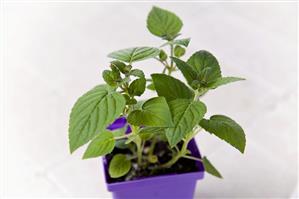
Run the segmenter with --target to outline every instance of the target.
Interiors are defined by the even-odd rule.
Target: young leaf
[[[127,67],[127,65],[125,63],[115,60],[113,62],[112,60],[110,67],[113,68],[117,68],[121,73],[125,74],[129,72],[130,68],[131,67]]]
[[[174,13],[154,6],[150,12],[147,18],[147,27],[150,32],[154,35],[158,36],[159,37],[165,38],[168,40],[172,40],[180,31],[183,25],[183,24],[179,17],[177,17]]]
[[[130,95],[133,96],[140,96],[144,93],[146,85],[146,79],[144,78],[140,78],[135,80],[130,84],[130,85],[128,90]]]
[[[108,57],[112,58],[129,63],[130,63],[143,60],[150,58],[156,57],[159,54],[160,50],[156,48],[148,47],[133,47],[135,48],[130,48],[124,49],[110,53],[108,56]]]
[[[187,47],[188,47],[190,40],[190,38],[184,38],[186,39],[181,39],[175,40],[171,43],[175,44],[180,45]]]
[[[196,85],[193,84],[194,80],[196,80],[197,76],[197,74],[195,70],[193,70],[192,66],[191,66],[187,63],[177,58],[173,57],[170,58],[176,63],[176,65],[182,73],[185,78],[190,86],[195,89],[196,89]]]
[[[132,69],[134,70],[131,70],[129,74],[136,77],[142,78],[146,77],[145,76],[142,70],[136,69]]]
[[[230,83],[238,81],[245,80],[244,78],[234,77],[221,77],[219,78],[214,82],[210,85],[209,84],[209,88],[214,89],[220,86]]]
[[[164,46],[172,44],[179,45],[183,46],[188,47],[190,40],[190,38],[184,38],[186,39],[181,39],[170,41],[167,42],[162,45],[161,47],[165,47]]]
[[[118,77],[119,79],[120,77],[117,72],[108,70],[104,70],[102,74],[103,78],[108,85],[112,86],[116,86],[117,84]]]
[[[152,79],[156,90],[159,96],[161,96],[165,97],[167,101],[169,101],[174,100],[179,98],[186,99],[193,99],[194,97],[194,92],[185,85],[184,83],[177,79],[168,75],[162,74],[152,74]]]
[[[216,136],[230,144],[237,149],[242,153],[244,153],[246,142],[246,138],[243,130],[241,126],[239,125],[233,120],[226,116],[222,115],[212,115],[209,120],[205,119],[202,119],[199,123],[201,127],[212,134],[216,135]]]
[[[164,50],[160,50],[159,56],[160,60],[165,61],[168,57]]]
[[[219,64],[216,58],[210,53],[206,51],[202,50],[195,53],[188,59],[187,63],[192,66],[193,70],[196,71],[199,80],[201,84],[206,85],[211,83],[215,81],[219,78],[221,77],[221,72]]]
[[[102,132],[93,139],[88,146],[88,147],[84,154],[83,159],[92,158],[105,155],[109,153],[111,153],[114,148],[115,144],[115,141],[112,132],[107,131],[103,131],[105,132]]]
[[[166,134],[168,140],[171,146],[173,146],[180,142],[185,136],[185,135],[189,133],[193,128],[203,117],[206,112],[206,106],[202,102],[185,99],[177,99],[170,102],[169,101],[169,106],[172,114],[173,120],[175,126],[172,128],[167,129]]]
[[[202,161],[206,172],[216,177],[221,178],[222,178],[222,176],[219,172],[211,163],[206,157],[203,157]]]
[[[99,132],[105,130],[106,126],[115,120],[120,114],[123,110],[125,106],[125,100],[123,96],[114,90],[110,87],[106,85],[99,85],[94,88],[79,98],[73,107],[70,115],[69,128],[69,141],[70,149],[71,153],[81,146],[85,144],[89,141]]]
[[[176,45],[174,49],[174,54],[176,57],[180,57],[184,55],[185,53],[185,48],[182,47],[178,45]]]
[[[109,174],[111,178],[117,178],[121,177],[125,175],[130,171],[131,167],[131,161],[127,159],[126,155],[122,154],[116,154],[112,159],[109,165]]]
[[[167,103],[164,97],[156,97],[148,100],[142,105],[142,109],[140,110],[136,110],[131,112],[128,117],[128,122],[133,125],[137,126],[141,126],[162,127],[169,127],[173,126],[173,124],[170,111]]]

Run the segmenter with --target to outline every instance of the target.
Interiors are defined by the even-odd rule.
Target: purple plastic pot
[[[197,171],[193,172],[178,174],[172,173],[174,174],[163,175],[151,177],[144,178],[136,180],[127,181],[121,182],[110,183],[111,180],[108,171],[108,164],[106,158],[103,158],[105,177],[108,190],[113,194],[113,199],[192,199],[194,194],[195,189],[196,181],[204,178],[204,168],[201,162],[196,161],[196,165],[198,169]],[[188,148],[191,152],[193,156],[201,158],[201,156],[197,146],[194,140],[191,140],[188,146]]]

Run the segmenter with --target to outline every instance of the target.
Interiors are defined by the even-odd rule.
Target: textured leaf
[[[211,163],[206,157],[203,157],[202,161],[206,172],[216,177],[221,178],[222,178],[221,174],[219,172]]]
[[[142,105],[142,109],[140,110],[136,110],[131,112],[128,117],[128,122],[133,125],[137,126],[141,126],[162,127],[168,127],[173,125],[170,111],[167,103],[164,97],[156,97],[148,100]]]
[[[209,84],[209,88],[215,89],[216,88],[223,85],[234,82],[238,81],[245,80],[244,78],[234,77],[223,77],[219,78],[214,82],[210,85]]]
[[[152,137],[156,135],[165,133],[166,128],[156,127],[145,127],[139,130],[138,134],[141,138],[143,140],[148,140],[152,138]]]
[[[115,61],[112,61],[110,66],[113,70],[115,68],[119,70],[121,73],[126,74],[128,71],[129,73],[130,68],[131,67],[129,67],[124,63],[117,60],[113,60]]]
[[[170,58],[176,63],[176,65],[182,73],[185,78],[190,86],[193,88],[195,88],[195,85],[193,85],[194,80],[196,80],[197,76],[197,74],[195,70],[187,63],[177,58],[173,57]]]
[[[182,47],[178,45],[176,45],[174,49],[174,55],[177,57],[182,57],[185,53],[185,48]]]
[[[128,90],[130,95],[133,96],[140,96],[144,93],[146,86],[146,79],[144,78],[140,78],[135,80],[130,84],[130,85]]]
[[[190,38],[184,38],[186,39],[181,39],[175,40],[171,43],[175,44],[180,45],[187,47],[188,47],[190,40]]]
[[[160,52],[159,49],[150,47],[133,47],[135,48],[130,48],[124,49],[110,53],[108,56],[108,57],[112,58],[129,63],[130,63],[143,60],[150,58],[156,57],[159,53]]]
[[[130,75],[141,78],[144,78],[145,76],[142,70],[136,69],[134,69],[130,71]]]
[[[125,175],[130,171],[131,167],[131,161],[127,159],[126,155],[122,154],[116,154],[112,159],[109,165],[109,174],[111,178],[117,178],[121,177]]]
[[[125,106],[125,100],[123,96],[115,91],[111,87],[104,85],[99,85],[94,88],[79,98],[72,109],[70,116],[69,127],[69,137],[70,151],[72,152],[92,139],[96,134],[105,129],[107,125],[114,121],[120,114],[123,110]]]
[[[202,50],[195,53],[188,59],[187,63],[192,66],[194,71],[196,71],[198,78],[197,78],[203,86],[210,84],[215,81],[219,78],[221,77],[221,72],[219,64],[216,58],[210,53],[206,51]]]
[[[202,119],[199,124],[203,128],[207,131],[213,134],[227,142],[237,149],[242,153],[244,153],[246,142],[246,138],[243,130],[241,126],[239,125],[233,120],[226,116],[222,115],[212,115],[209,120],[205,119]]]
[[[169,101],[174,100],[179,98],[186,99],[193,99],[194,97],[194,92],[184,84],[184,83],[177,79],[168,75],[162,74],[152,74],[152,79],[156,90],[159,96],[161,96],[165,97],[167,101]]]
[[[172,115],[174,124],[174,128],[170,128],[166,130],[166,135],[171,146],[173,146],[180,142],[193,128],[203,117],[206,112],[206,105],[199,101],[194,101],[186,99],[178,99],[170,102],[169,105]]]
[[[187,38],[183,39],[179,39],[171,41],[169,41],[163,44],[161,47],[165,47],[164,46],[172,44],[179,45],[183,46],[188,47],[190,40],[190,38]]]
[[[147,27],[150,32],[155,35],[166,39],[169,40],[173,39],[180,31],[183,25],[183,24],[179,17],[177,17],[174,13],[154,6],[150,12],[147,18]]]
[[[93,139],[88,146],[88,147],[84,154],[83,159],[92,158],[105,155],[109,153],[111,153],[114,148],[115,144],[115,141],[112,132],[107,131],[103,131],[105,132],[102,132]]]
[[[120,74],[114,71],[106,70],[104,70],[102,74],[103,78],[107,84],[109,84],[111,86],[116,86],[117,84],[117,82],[120,78]]]

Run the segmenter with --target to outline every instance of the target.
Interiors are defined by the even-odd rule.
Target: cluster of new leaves
[[[115,60],[110,63],[110,70],[103,70],[103,78],[107,84],[97,86],[78,99],[71,112],[69,130],[69,140],[71,152],[89,142],[88,146],[83,158],[91,158],[105,155],[112,152],[115,146],[127,148],[131,145],[137,145],[131,150],[137,150],[138,162],[142,161],[140,151],[143,143],[157,136],[169,143],[170,147],[177,148],[180,142],[185,142],[186,146],[195,135],[198,128],[202,128],[206,131],[225,141],[243,153],[245,148],[246,141],[243,129],[232,119],[223,115],[214,115],[207,119],[203,118],[207,111],[206,105],[198,99],[205,93],[222,85],[241,80],[243,78],[233,77],[223,77],[217,59],[209,52],[202,50],[196,52],[185,61],[181,60],[190,42],[190,38],[178,39],[183,23],[175,14],[161,8],[153,7],[147,18],[147,27],[150,32],[166,41],[160,48],[148,47],[137,47],[120,50],[107,55]],[[109,165],[109,173],[112,178],[118,178],[128,173],[132,165],[129,157],[125,154],[116,154]],[[163,72],[151,74],[151,78],[146,78],[142,70],[132,68],[133,63],[153,57],[163,64],[164,68]],[[112,131],[108,130],[107,126],[120,116],[126,117],[129,124],[133,131],[127,135],[125,130]],[[200,161],[204,164],[205,170],[214,176],[221,177],[219,173],[205,156]],[[157,96],[145,101],[139,101],[135,98],[142,95],[147,89],[156,91]],[[186,80],[187,84],[171,76],[172,71],[180,70]],[[188,156],[187,148],[182,147],[173,160]],[[151,163],[157,163],[156,157],[151,154],[148,159]],[[162,48],[170,45],[170,54],[168,55]],[[171,166],[172,160],[168,164],[159,166]]]

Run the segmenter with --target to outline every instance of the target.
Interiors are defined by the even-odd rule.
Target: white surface
[[[142,45],[157,46],[161,44],[160,40],[148,33],[145,27],[145,18],[153,3],[6,3],[4,8],[5,22],[5,125],[5,184],[4,195],[9,196],[79,196],[103,198],[111,197],[105,187],[101,165],[98,159],[84,161],[80,159],[83,149],[71,156],[68,151],[67,133],[69,112],[75,100],[85,91],[102,82],[101,72],[108,64],[109,60],[106,56],[109,52],[123,48]],[[200,134],[197,138],[201,151],[210,158],[223,174],[225,180],[219,180],[207,175],[206,180],[198,182],[195,198],[222,197],[255,197],[286,198],[294,195],[297,173],[297,137],[296,110],[297,104],[296,69],[296,16],[297,12],[295,3],[154,3],[157,5],[172,10],[184,20],[183,36],[192,38],[187,55],[196,50],[205,49],[212,52],[220,61],[224,75],[231,75],[245,77],[247,81],[229,85],[210,92],[203,100],[208,106],[208,115],[219,113],[228,115],[237,120],[244,128],[247,134],[247,146],[245,155],[240,154],[228,145],[205,133]],[[147,61],[135,64],[148,73],[162,69],[155,61]]]

